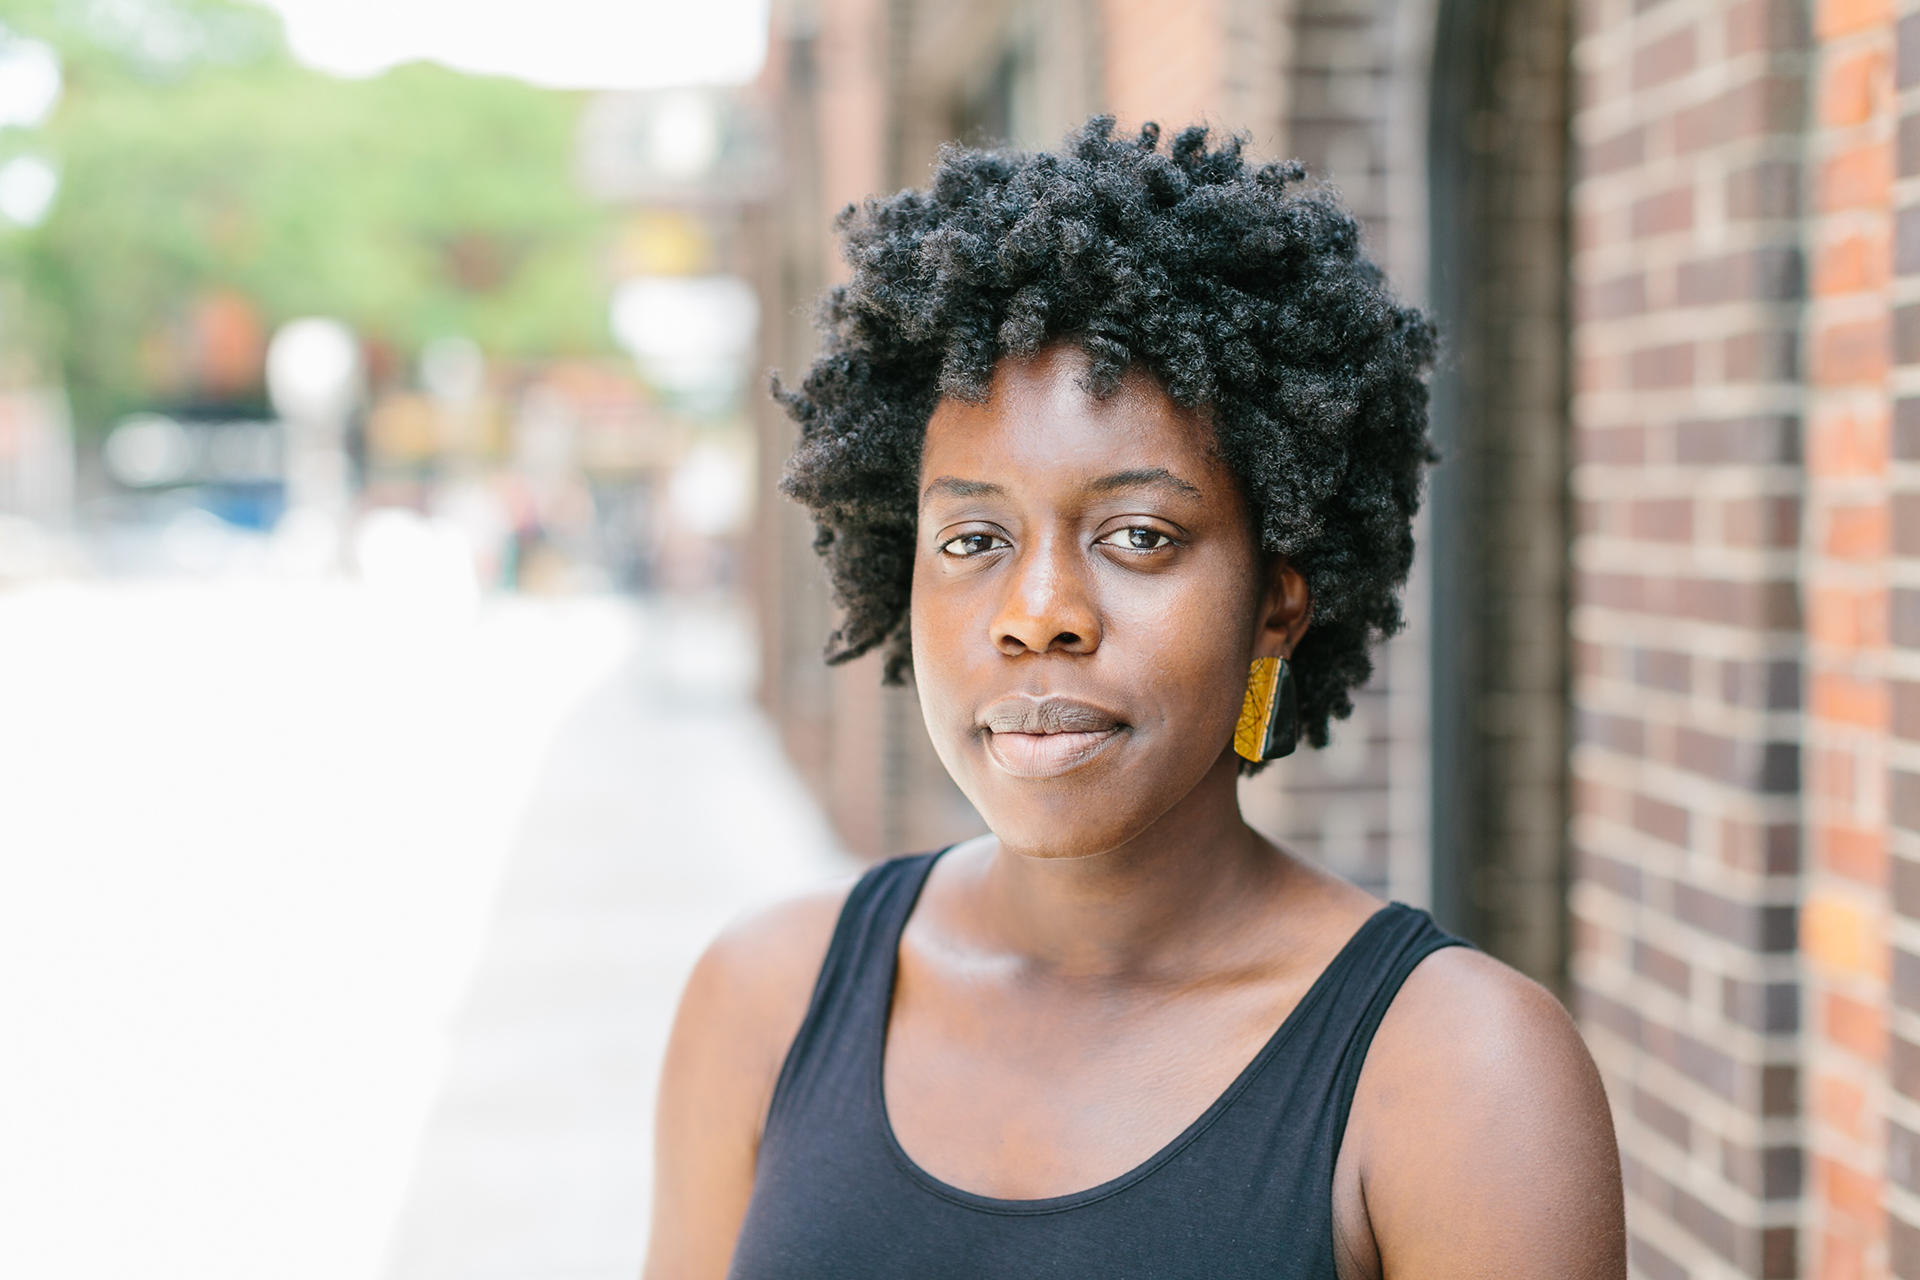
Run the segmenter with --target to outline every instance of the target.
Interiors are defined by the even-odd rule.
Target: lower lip
[[[986,732],[986,749],[1003,771],[1013,776],[1025,779],[1042,779],[1060,776],[1086,764],[1121,735],[1122,726],[1099,732],[1067,732],[1050,734]]]

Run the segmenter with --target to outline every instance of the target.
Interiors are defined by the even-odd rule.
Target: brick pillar
[[[1798,1270],[1801,1172],[1796,903],[1800,889],[1798,726],[1800,619],[1795,573],[1799,486],[1800,197],[1807,40],[1798,5],[1772,0],[1703,0],[1686,4],[1585,0],[1575,10],[1574,358],[1573,819],[1576,1010],[1607,1082],[1623,1152],[1632,1266],[1643,1277],[1792,1276]]]
[[[1883,1077],[1886,1060],[1886,739],[1890,712],[1886,687],[1889,403],[1892,124],[1891,94],[1893,43],[1890,4],[1826,0],[1815,7],[1814,116],[1807,143],[1809,208],[1806,236],[1812,275],[1805,334],[1806,406],[1805,497],[1801,568],[1806,606],[1806,882],[1801,931],[1806,967],[1808,1137],[1812,1234],[1803,1251],[1814,1275],[1842,1277],[1888,1275],[1885,1220],[1881,1202],[1885,1167]]]
[[[1893,239],[1890,304],[1893,317],[1890,446],[1887,476],[1891,530],[1888,652],[1883,656],[1888,682],[1891,735],[1886,744],[1888,868],[1892,988],[1885,1092],[1888,1185],[1884,1189],[1891,1275],[1920,1278],[1920,1100],[1920,571],[1920,374],[1920,0],[1902,0],[1895,29]]]

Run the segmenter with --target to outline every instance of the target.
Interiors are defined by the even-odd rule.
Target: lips
[[[1018,778],[1037,779],[1056,777],[1081,767],[1120,737],[1126,726],[1115,714],[1095,705],[1064,697],[1017,697],[1003,699],[989,706],[981,717],[987,752],[1004,771]]]

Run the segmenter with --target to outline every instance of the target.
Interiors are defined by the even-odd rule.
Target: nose
[[[1023,551],[1013,567],[1005,594],[991,622],[994,644],[1006,656],[1055,650],[1073,653],[1091,653],[1100,643],[1099,613],[1085,566],[1072,537],[1047,538]]]

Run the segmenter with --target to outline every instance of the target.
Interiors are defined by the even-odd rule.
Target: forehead
[[[1088,359],[1078,347],[1056,343],[1029,357],[1007,357],[997,365],[985,401],[942,398],[929,419],[921,460],[921,477],[952,475],[1007,484],[1151,467],[1165,467],[1205,490],[1234,482],[1218,457],[1212,427],[1202,413],[1176,405],[1151,376],[1131,370],[1112,394],[1099,399],[1086,389]]]

